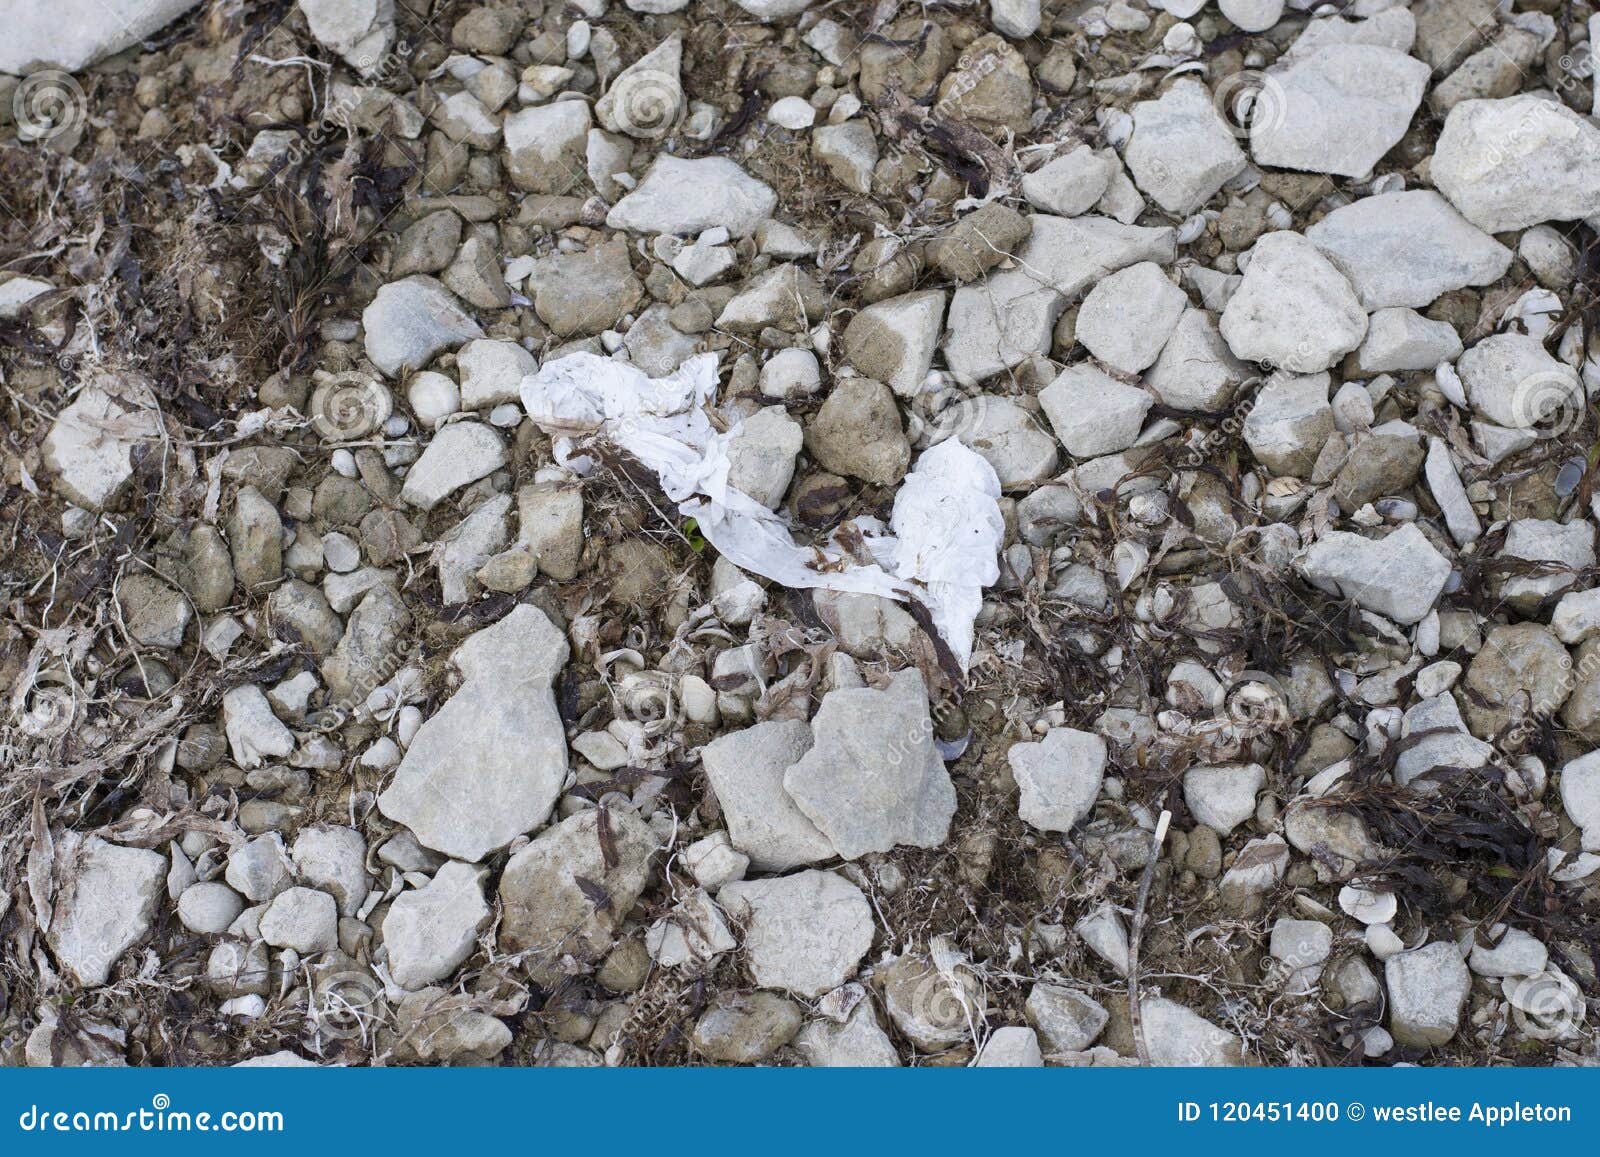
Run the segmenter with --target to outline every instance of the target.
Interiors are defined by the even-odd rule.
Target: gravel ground
[[[65,0],[18,16],[0,50],[0,1053],[5,1064],[1584,1065],[1599,1063],[1600,687],[1599,495],[1600,155],[1589,0],[1129,0],[1103,4],[634,0]]]

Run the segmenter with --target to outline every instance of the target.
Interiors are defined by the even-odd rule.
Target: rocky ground
[[[23,11],[0,46],[0,690],[0,1060],[13,1064],[1595,1064],[1600,888],[1600,589],[1596,589],[1600,169],[1590,0],[1275,0],[935,3],[761,0],[70,0]]]

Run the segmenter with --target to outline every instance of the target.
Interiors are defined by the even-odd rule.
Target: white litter
[[[953,438],[923,452],[896,497],[887,532],[879,520],[862,516],[836,529],[823,547],[797,544],[786,519],[729,484],[728,447],[740,427],[718,432],[708,412],[717,389],[717,355],[696,355],[665,378],[654,379],[630,364],[579,352],[546,364],[521,382],[521,401],[535,424],[553,436],[556,461],[582,475],[595,464],[580,444],[607,443],[629,454],[655,474],[664,492],[719,552],[740,568],[792,588],[818,588],[920,601],[964,671],[971,659],[974,620],[981,606],[983,589],[999,579],[998,553],[1003,537],[999,481],[988,461]]]

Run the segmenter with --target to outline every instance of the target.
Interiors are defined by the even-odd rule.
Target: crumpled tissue
[[[952,437],[922,453],[896,497],[887,534],[880,521],[862,516],[848,524],[868,558],[843,547],[840,527],[823,547],[797,544],[786,519],[729,484],[729,448],[740,426],[719,433],[708,416],[717,388],[717,355],[693,356],[667,377],[655,379],[629,364],[581,351],[548,363],[521,381],[520,398],[533,421],[554,438],[557,461],[581,474],[594,466],[579,442],[600,439],[632,456],[656,475],[664,493],[719,552],[740,568],[791,588],[818,588],[922,602],[948,649],[967,670],[983,589],[999,579],[998,552],[1003,539],[999,481],[988,461]]]

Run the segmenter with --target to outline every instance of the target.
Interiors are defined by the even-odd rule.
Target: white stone
[[[1440,508],[1452,537],[1458,545],[1464,546],[1476,540],[1482,532],[1481,522],[1472,506],[1456,468],[1448,446],[1440,437],[1429,437],[1429,448],[1424,468],[1424,475],[1430,490]]]
[[[429,510],[455,491],[492,473],[508,463],[503,439],[492,427],[478,422],[460,421],[448,425],[439,430],[407,473],[401,492],[402,500],[423,510]]]
[[[464,679],[458,691],[419,729],[389,787],[377,798],[380,811],[410,828],[424,845],[455,858],[474,863],[545,821],[567,776],[568,764],[564,731],[551,686],[570,653],[566,639],[539,609],[523,603],[498,622],[477,632],[457,647],[450,660]]]
[[[815,1020],[803,1027],[795,1039],[794,1046],[812,1067],[899,1067],[900,1061],[894,1045],[878,1022],[870,1000],[862,999],[841,1023],[836,1024],[826,1020]]]
[[[51,4],[18,3],[7,7],[5,36],[0,39],[0,72],[21,77],[47,68],[76,72],[105,57],[139,43],[196,5],[199,0],[65,0]]]
[[[226,931],[243,910],[243,900],[233,889],[219,881],[197,882],[185,889],[178,899],[177,910],[180,921],[190,932],[215,935]]]
[[[767,22],[781,21],[800,14],[810,7],[812,0],[736,0],[738,6],[758,19]]]
[[[310,956],[336,948],[338,944],[337,930],[338,916],[336,903],[331,896],[319,890],[302,887],[290,887],[279,893],[268,905],[260,920],[261,936],[268,944],[278,948],[292,949],[304,956]]]
[[[815,123],[816,110],[805,98],[798,96],[786,96],[775,102],[768,111],[768,120],[775,125],[793,131],[802,131],[809,128]]]
[[[1325,373],[1299,375],[1274,373],[1262,387],[1244,422],[1243,435],[1254,456],[1276,474],[1307,476],[1328,436],[1334,431],[1335,422],[1328,396],[1330,377]]]
[[[1354,600],[1358,606],[1408,626],[1419,621],[1434,607],[1452,568],[1414,524],[1408,523],[1381,539],[1370,539],[1349,532],[1331,531],[1303,551],[1297,563],[1307,578],[1326,592]]]
[[[1137,442],[1145,417],[1156,400],[1148,391],[1116,380],[1090,363],[1080,363],[1068,367],[1039,394],[1039,402],[1056,434],[1070,455],[1080,458],[1091,458],[1124,450]]]
[[[1121,916],[1110,903],[1104,903],[1074,923],[1074,930],[1089,948],[1120,975],[1127,975],[1130,965],[1130,949],[1128,932]]]
[[[1588,590],[1566,593],[1557,604],[1551,619],[1551,628],[1561,642],[1569,646],[1575,646],[1600,633],[1600,588],[1592,588]]]
[[[720,910],[705,890],[696,888],[681,897],[669,913],[654,922],[646,932],[645,942],[652,959],[661,967],[686,967],[700,972],[714,963],[717,958],[739,946]]]
[[[1500,100],[1465,100],[1451,108],[1433,154],[1430,171],[1433,182],[1466,218],[1489,233],[1501,233],[1555,220],[1574,220],[1600,214],[1600,129],[1555,99],[1523,93]]]
[[[764,397],[777,399],[796,399],[812,395],[821,388],[821,369],[816,355],[810,350],[791,347],[775,352],[762,366],[759,377],[759,388]]]
[[[1184,775],[1185,802],[1197,820],[1225,836],[1255,813],[1257,795],[1266,784],[1266,772],[1263,766],[1254,763],[1191,767]]]
[[[1246,32],[1262,32],[1273,27],[1281,17],[1285,6],[1284,0],[1218,0],[1218,7],[1222,14],[1238,28]]]
[[[1187,295],[1152,262],[1141,262],[1111,274],[1093,287],[1080,305],[1076,326],[1076,339],[1101,361],[1125,374],[1136,374],[1153,365],[1188,305]]]
[[[1268,92],[1255,101],[1251,126],[1251,150],[1257,165],[1355,177],[1365,176],[1404,135],[1424,95],[1430,71],[1426,64],[1401,52],[1372,44],[1329,44],[1267,74]]]
[[[531,353],[515,342],[500,340],[478,339],[466,343],[457,353],[457,367],[460,378],[459,404],[468,410],[485,410],[504,403],[519,401],[522,378],[537,372],[538,364]],[[418,379],[413,379],[410,389],[414,395]],[[426,425],[433,424],[419,413],[419,418]]]
[[[995,1030],[984,1044],[974,1063],[976,1067],[1042,1067],[1044,1063],[1035,1029],[1018,1026],[1006,1026]]]
[[[1091,811],[1102,787],[1107,757],[1107,742],[1099,735],[1063,727],[1051,728],[1042,741],[1013,744],[1007,757],[1020,792],[1019,815],[1024,822],[1042,831],[1069,832]]]
[[[871,906],[862,890],[834,873],[807,869],[786,877],[726,884],[717,898],[730,917],[742,927],[744,948],[754,983],[765,988],[779,988],[802,997],[817,997],[850,980],[872,943],[875,925]]]
[[[1140,1003],[1146,1043],[1152,1065],[1164,1067],[1213,1067],[1242,1065],[1240,1042],[1233,1034],[1219,1027],[1187,1007],[1165,998],[1146,996]]]
[[[749,236],[760,222],[770,216],[776,205],[776,194],[769,186],[751,177],[734,162],[718,156],[687,160],[661,153],[635,189],[610,209],[606,222],[611,228],[647,233],[698,234],[714,226],[725,226],[733,237]]]
[[[1345,885],[1341,888],[1338,899],[1341,910],[1364,925],[1384,924],[1392,920],[1398,911],[1398,902],[1393,892],[1382,890],[1370,890],[1352,885]]]
[[[164,887],[169,864],[161,853],[114,844],[67,829],[56,838],[54,853],[52,917],[45,936],[59,966],[80,985],[94,987],[105,983],[114,964],[126,950],[144,939],[150,932]]]
[[[718,830],[690,845],[682,852],[682,860],[699,886],[714,894],[724,885],[743,878],[750,865],[750,858],[732,847],[728,832]]]
[[[1491,335],[1463,353],[1455,366],[1474,409],[1503,428],[1528,429],[1570,421],[1583,402],[1584,388],[1576,372],[1548,352],[1540,341],[1527,334],[1508,332]]]
[[[1480,938],[1474,940],[1468,961],[1471,971],[1479,975],[1494,978],[1537,976],[1545,972],[1549,959],[1549,952],[1544,944],[1524,930],[1497,925],[1488,932],[1489,945]]]
[[[1444,1045],[1454,1037],[1470,991],[1471,975],[1454,943],[1440,941],[1391,955],[1384,964],[1389,999],[1390,1029],[1396,1042],[1404,1046],[1428,1048]]]
[[[1561,770],[1560,794],[1563,809],[1572,823],[1581,829],[1583,852],[1600,852],[1600,752],[1591,752],[1565,764]]]
[[[383,943],[387,952],[390,977],[401,987],[413,991],[446,979],[474,952],[479,934],[490,921],[491,911],[484,897],[485,868],[452,860],[443,865],[425,887],[406,890],[394,899],[382,925]]]
[[[152,447],[162,438],[162,424],[154,396],[142,378],[129,376],[121,379],[97,378],[80,390],[75,398],[58,415],[40,447],[45,467],[56,475],[56,486],[73,505],[97,511],[113,504],[133,475],[132,453],[137,446]]]
[[[802,448],[804,437],[802,427],[790,417],[782,406],[770,406],[745,419],[726,443],[729,463],[728,483],[770,509],[776,509],[782,501],[793,478],[796,458]]]
[[[870,852],[886,852],[901,844],[930,848],[944,843],[955,808],[955,791],[934,743],[925,683],[919,671],[914,669],[898,672],[885,689],[858,688],[834,690],[825,695],[812,723],[814,746],[784,773],[784,788],[844,859],[856,859]]]
[[[835,854],[832,844],[795,803],[784,786],[785,771],[812,748],[811,727],[802,720],[770,721],[720,736],[701,751],[702,764],[723,813],[732,845],[750,858],[751,865],[760,871],[781,871],[831,858]]]
[[[505,171],[515,186],[531,192],[554,194],[568,192],[586,177],[589,136],[593,123],[588,105],[585,101],[562,100],[521,109],[507,116],[504,123]]]
[[[996,31],[1011,39],[1026,39],[1038,31],[1042,21],[1041,0],[990,0],[990,16],[992,25]]]
[[[1464,287],[1490,284],[1504,275],[1512,261],[1512,252],[1461,216],[1449,203],[1432,190],[1410,190],[1365,197],[1335,209],[1306,230],[1306,236],[1348,276],[1366,310],[1390,307],[1425,308],[1443,293]]]
[[[1225,406],[1248,375],[1247,369],[1235,358],[1218,330],[1216,318],[1208,311],[1190,307],[1183,313],[1156,362],[1144,376],[1144,384],[1166,405],[1182,410],[1215,411]]]
[[[1362,375],[1375,375],[1380,373],[1431,370],[1441,362],[1453,361],[1462,351],[1462,343],[1454,327],[1446,322],[1429,319],[1406,307],[1391,307],[1375,311],[1369,318],[1367,335],[1355,355],[1356,366]]]
[[[879,158],[877,138],[865,119],[857,118],[837,124],[829,124],[815,129],[812,135],[812,151],[837,181],[851,191],[865,195],[871,193],[873,172]]]
[[[294,734],[276,717],[264,692],[256,684],[243,684],[227,691],[222,698],[223,727],[235,762],[240,768],[251,769],[261,766],[265,759],[277,759],[289,755],[294,749]]]
[[[365,868],[366,841],[359,831],[349,827],[323,824],[304,828],[298,834],[290,850],[296,876],[306,883],[332,895],[342,916],[356,916],[366,897],[372,881]]]
[[[484,335],[475,321],[464,312],[458,299],[433,276],[416,275],[382,286],[361,315],[367,356],[386,376],[393,378],[408,370],[424,369],[436,354]]]
[[[323,46],[345,58],[347,62],[362,72],[370,72],[377,68],[394,43],[396,32],[393,0],[298,0],[298,5],[306,18],[309,31]]]
[[[1022,178],[1020,190],[1029,203],[1045,212],[1070,217],[1078,216],[1094,207],[1106,193],[1116,169],[1114,165],[1087,145],[1080,145],[1069,152],[1050,161]]]
[[[1222,314],[1219,329],[1235,356],[1245,361],[1261,362],[1296,373],[1311,373],[1329,368],[1346,353],[1358,347],[1367,330],[1367,316],[1349,281],[1303,236],[1289,231],[1264,234],[1254,246],[1243,280]]]
[[[1123,159],[1138,186],[1171,215],[1186,216],[1201,207],[1230,179],[1247,167],[1247,159],[1204,84],[1191,77],[1179,77],[1159,99],[1136,103],[1133,109],[1134,129]]]
[[[613,78],[605,94],[595,105],[595,117],[610,131],[645,140],[659,140],[673,130],[683,113],[686,99],[681,85],[682,37],[680,33],[668,37]]]

